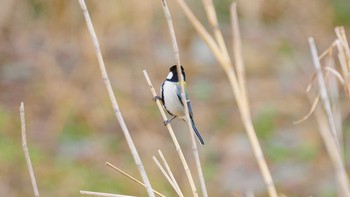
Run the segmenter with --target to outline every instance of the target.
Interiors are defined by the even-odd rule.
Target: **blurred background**
[[[2,0],[0,10],[0,197],[32,196],[32,189],[21,145],[19,107],[21,100],[25,103],[28,145],[41,196],[79,196],[79,189],[142,196],[146,195],[145,189],[104,165],[108,161],[141,180],[120,127],[114,115],[108,95],[100,75],[96,55],[78,1],[12,0]],[[334,26],[343,25],[348,34],[350,25],[350,2],[345,0],[294,1],[280,0],[238,0],[238,7],[249,98],[255,128],[278,191],[289,196],[336,196],[337,188],[332,165],[313,116],[296,126],[292,122],[301,118],[307,113],[311,105],[304,91],[314,73],[307,38],[314,36],[321,54],[335,39]],[[169,196],[175,196],[172,189],[151,159],[161,149],[169,162],[176,178],[186,195],[191,191],[176,151],[142,74],[143,68],[148,71],[154,86],[158,88],[167,75],[169,67],[175,63],[169,33],[160,1],[117,0],[86,1],[99,41],[109,76],[123,115],[154,188]],[[207,186],[210,196],[238,196],[252,190],[258,196],[267,196],[263,181],[242,123],[232,92],[225,74],[209,50],[186,18],[176,1],[169,1],[180,50],[181,61],[186,70],[188,86],[197,125],[206,143],[199,150]],[[187,126],[182,121],[174,120],[173,126],[197,183],[198,179],[194,165]],[[231,52],[231,32],[229,8],[232,1],[225,0],[215,2],[221,29]],[[349,104],[341,90],[341,101],[345,138],[349,145]],[[201,1],[187,1],[202,22],[208,27],[205,13]],[[350,168],[348,156],[345,167]]]

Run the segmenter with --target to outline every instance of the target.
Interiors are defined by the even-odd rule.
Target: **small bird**
[[[170,68],[170,71],[167,77],[163,83],[160,89],[161,97],[157,97],[153,99],[160,99],[164,107],[169,114],[173,116],[171,119],[164,122],[165,125],[171,122],[173,119],[178,118],[182,119],[186,121],[185,109],[181,97],[181,86],[179,80],[182,78],[179,78],[176,65],[175,65]],[[186,78],[184,69],[181,65],[181,73],[183,77],[184,81],[186,100],[189,112],[190,119],[192,128],[199,140],[202,145],[204,145],[204,142],[200,134],[195,125],[193,118],[193,114],[191,104],[187,93],[186,84]]]

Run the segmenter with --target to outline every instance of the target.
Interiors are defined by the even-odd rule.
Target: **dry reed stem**
[[[40,197],[36,181],[34,172],[31,161],[29,151],[27,145],[26,136],[25,117],[24,103],[22,102],[21,101],[20,110],[21,127],[22,141],[22,146],[24,153],[27,165],[31,180],[33,190],[34,194],[35,197]]]
[[[94,47],[96,51],[96,55],[98,60],[99,66],[103,80],[109,95],[114,111],[116,117],[120,125],[132,154],[135,162],[137,166],[142,178],[146,188],[147,192],[150,197],[155,197],[149,180],[139,155],[135,146],[132,139],[127,127],[120,110],[112,88],[105,66],[97,37],[90,17],[84,0],[79,0],[80,5],[84,15]]]
[[[167,171],[167,172],[171,179],[174,184],[178,190],[181,194],[181,196],[183,196],[182,192],[172,172],[169,165],[168,164],[164,156],[161,151],[162,150],[158,150],[159,155]]]
[[[338,71],[331,67],[325,67],[325,71],[326,70],[330,73],[331,73],[337,78],[341,85],[346,85],[345,82],[345,80],[344,79]]]
[[[329,65],[324,69],[327,70],[327,74],[331,72],[331,74],[328,80],[328,87],[330,100],[332,108],[332,113],[334,118],[335,124],[336,129],[338,133],[338,137],[340,148],[341,146],[340,153],[342,157],[343,155],[343,161],[345,165],[344,144],[344,138],[342,126],[342,118],[340,105],[339,96],[339,89],[338,80],[341,80],[342,78],[339,72],[334,69],[335,65],[335,63],[333,57],[333,53],[331,50],[331,52],[326,60],[326,65]]]
[[[170,177],[169,175],[162,166],[158,160],[154,155],[152,158],[158,168],[160,169],[164,176],[176,192],[178,195],[179,196],[183,197],[183,195],[181,191],[180,191],[178,187],[176,187],[175,183],[173,181]]]
[[[350,75],[349,71],[350,67],[350,51],[349,47],[345,33],[345,31],[343,27],[336,27],[335,30],[335,32],[337,36],[336,44],[338,51],[338,57],[342,71],[346,86],[345,92],[349,100],[350,100]]]
[[[238,82],[240,86],[242,97],[244,97],[243,101],[245,101],[245,105],[247,109],[248,113],[250,111],[248,102],[248,98],[246,90],[245,70],[243,60],[242,45],[240,33],[238,17],[237,10],[237,4],[236,2],[231,4],[230,12],[231,16],[232,36],[232,41],[233,55],[235,63],[237,75]]]
[[[113,194],[109,193],[97,192],[88,191],[80,190],[80,194],[87,195],[96,196],[111,197],[136,197],[134,196],[127,195]]]
[[[175,146],[177,152],[179,156],[189,182],[190,182],[190,185],[195,185],[188,165],[180,146],[172,128],[170,123],[166,125],[166,126],[172,139]],[[154,99],[157,95],[157,94],[154,88],[148,75],[146,70],[143,71],[143,72],[148,85],[149,85],[153,97]],[[156,102],[157,105],[162,117],[164,121],[168,120],[166,115],[163,109],[161,102],[157,99]],[[198,193],[192,190],[192,192],[194,196],[198,196]]]
[[[225,56],[229,57],[229,56],[226,45],[224,39],[220,30],[218,21],[217,16],[214,5],[212,0],[203,0],[204,7],[206,12],[209,23],[212,27],[215,37],[216,40],[221,51],[221,52],[225,54]]]
[[[145,184],[138,180],[122,170],[112,164],[108,162],[107,162],[104,164],[111,168],[125,176],[135,182],[145,187]],[[166,196],[157,191],[153,189],[153,192],[159,196],[164,197]]]
[[[202,169],[199,156],[198,150],[195,137],[194,134],[191,124],[187,102],[186,95],[184,84],[184,79],[182,75],[178,75],[180,76],[181,96],[182,103],[184,103],[184,106],[187,123],[191,138],[192,144],[192,150],[194,157],[199,178],[202,192],[203,196],[207,197],[208,196],[204,178]],[[177,62],[177,73],[181,73],[181,69],[180,67],[181,65],[179,51],[176,39],[176,36],[172,21],[171,15],[169,9],[167,5],[166,0],[162,0],[164,13],[167,20],[169,31],[171,37],[175,58]],[[194,184],[190,186],[195,197],[196,196],[198,195],[197,190]]]
[[[257,137],[252,123],[248,102],[246,98],[242,92],[243,91],[240,86],[234,69],[231,62],[230,57],[226,53],[221,51],[216,42],[199,21],[188,6],[184,0],[177,0],[177,1],[187,17],[197,31],[197,32],[207,44],[209,48],[210,48],[227,75],[233,92],[241,115],[242,121],[246,130],[249,139],[253,149],[254,154],[261,172],[270,196],[273,197],[277,197],[277,192],[273,182],[272,177],[263,154]],[[234,57],[237,58],[243,58],[241,57]]]
[[[303,122],[309,118],[313,113],[316,108],[319,101],[320,95],[320,93],[318,93],[316,97],[312,103],[312,105],[308,113],[302,118],[296,121],[293,121],[293,124],[301,124],[299,123]]]
[[[338,149],[337,145],[334,140],[332,140],[333,136],[332,135],[328,124],[327,123],[327,118],[323,111],[319,108],[316,108],[315,112],[315,116],[318,123],[320,133],[326,146],[328,153],[330,157],[336,174],[336,178],[337,180],[343,195],[339,195],[342,196],[350,196],[349,181],[349,179],[345,169],[345,167],[342,161],[342,158],[338,150]]]
[[[320,91],[320,95],[323,105],[323,107],[326,113],[328,118],[328,122],[333,136],[333,139],[337,145],[339,153],[341,151],[338,137],[338,133],[336,129],[334,117],[333,116],[331,107],[326,87],[326,83],[321,69],[321,65],[318,56],[316,45],[314,39],[310,36],[308,40],[309,42],[310,48],[312,56],[314,66],[317,73],[317,77]]]
[[[193,13],[184,0],[177,0],[177,1],[183,10],[187,17],[195,28],[200,36],[202,36],[202,37],[214,54],[216,58],[217,58],[221,65],[225,66],[226,68],[225,70],[229,68],[230,64],[230,60],[227,56],[223,56],[221,55],[221,51],[219,47],[215,41],[211,36]]]

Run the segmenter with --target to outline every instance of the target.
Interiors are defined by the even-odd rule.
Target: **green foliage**
[[[2,106],[0,104],[0,130],[4,130],[10,122],[10,115],[8,111]]]
[[[314,159],[316,157],[317,151],[316,147],[311,145],[302,145],[297,147],[293,147],[287,146],[283,144],[273,143],[269,144],[271,145],[267,145],[266,149],[266,153],[269,159],[270,159],[275,162],[279,163],[287,161],[292,159],[294,160],[298,160],[304,162],[310,161]]]
[[[85,138],[91,131],[91,129],[87,122],[77,116],[77,114],[72,113],[69,115],[70,117],[64,126],[63,130],[59,139],[64,141],[66,140],[70,141],[73,140],[77,140]]]
[[[350,1],[346,0],[333,0],[329,2],[333,5],[333,22],[336,26],[340,25],[344,26],[345,25],[349,26],[350,24],[350,13],[349,9],[350,7]]]
[[[281,41],[278,46],[278,51],[282,54],[288,56],[292,54],[294,49],[292,45],[291,47],[291,43],[286,39],[285,39],[281,40]]]
[[[212,94],[212,89],[213,89],[212,85],[208,80],[204,79],[199,79],[201,80],[197,80],[194,84],[193,92],[196,97],[197,98],[204,101],[208,100]]]
[[[275,128],[275,125],[274,120],[276,116],[276,111],[274,107],[272,106],[266,106],[260,111],[258,113],[255,117],[253,121],[254,126],[256,130],[257,135],[259,139],[266,139],[271,136],[274,132]]]

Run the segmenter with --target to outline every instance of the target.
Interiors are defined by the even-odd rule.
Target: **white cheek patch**
[[[170,71],[167,77],[168,80],[172,79],[173,75],[172,71],[171,73]]]

